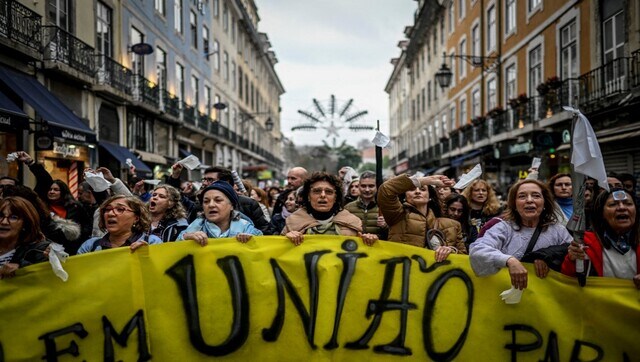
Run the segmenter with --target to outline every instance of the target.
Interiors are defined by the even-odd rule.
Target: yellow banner
[[[505,305],[498,294],[510,287],[508,271],[486,278],[475,278],[466,256],[452,255],[446,262],[435,265],[433,251],[382,241],[371,247],[343,237],[306,236],[304,243],[296,248],[283,237],[258,237],[243,245],[232,239],[212,239],[206,248],[191,242],[179,242],[143,248],[133,253],[124,248],[71,257],[64,266],[70,277],[66,283],[55,277],[47,262],[20,270],[14,279],[0,280],[0,361],[80,361],[113,360],[199,361],[215,356],[233,360],[321,360],[407,360],[559,361],[634,360],[640,356],[640,294],[631,281],[591,277],[583,289],[573,279],[554,273],[545,279],[538,279],[530,267],[529,286],[518,305]]]

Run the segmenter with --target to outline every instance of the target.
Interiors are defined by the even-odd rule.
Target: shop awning
[[[134,150],[135,153],[138,154],[143,161],[158,164],[165,165],[167,164],[167,160],[163,156],[143,151],[138,150]]]
[[[462,165],[463,161],[476,156],[482,153],[482,151],[480,150],[474,150],[466,154],[453,159],[451,162],[451,167],[456,167]]]
[[[27,75],[18,73],[1,66],[0,67],[0,80],[7,88],[12,90],[34,109],[49,125],[49,129],[53,136],[72,141],[83,143],[96,143],[96,134],[77,116],[35,78]]]
[[[133,164],[136,168],[136,172],[147,173],[152,173],[152,171],[145,163],[140,160],[127,148],[111,142],[105,141],[100,141],[99,145],[114,157],[124,168],[128,168],[126,163],[126,159],[131,159]]]
[[[28,116],[14,103],[7,97],[4,93],[0,92],[0,127],[8,127],[18,129],[28,129]]]

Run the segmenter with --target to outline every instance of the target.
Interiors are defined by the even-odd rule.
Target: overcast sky
[[[297,111],[301,109],[307,111],[314,111],[313,102],[314,97],[326,105],[332,93],[338,100],[345,101],[354,98],[352,112],[367,110],[369,114],[356,123],[375,126],[376,120],[380,120],[382,132],[388,135],[388,97],[384,89],[393,69],[389,59],[399,56],[398,41],[404,38],[404,27],[412,24],[413,13],[417,7],[416,0],[256,0],[260,21],[258,31],[267,33],[279,61],[275,69],[286,91],[281,100],[282,111],[281,120],[283,133],[298,145],[306,144],[319,145],[327,138],[327,130],[291,132],[291,126],[307,123]],[[343,132],[343,139],[354,146],[362,138],[373,139],[374,132]]]

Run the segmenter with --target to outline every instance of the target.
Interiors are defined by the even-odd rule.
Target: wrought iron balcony
[[[444,153],[448,153],[450,150],[451,149],[450,144],[450,139],[446,138],[445,140],[441,139],[442,148],[442,152]]]
[[[163,111],[172,116],[178,118],[180,117],[180,105],[181,103],[179,98],[171,95],[168,91],[164,90],[159,90],[160,94],[160,98],[159,99],[160,103],[159,107],[161,111]]]
[[[159,109],[159,89],[157,85],[144,77],[144,76],[138,74],[132,76],[133,80],[133,85],[132,92],[134,100],[140,102],[147,104],[155,109]]]
[[[407,158],[407,152],[408,151],[404,150],[400,152],[398,156],[398,159],[401,160],[405,158]]]
[[[16,1],[12,0],[0,0],[0,35],[6,38],[24,45],[39,52],[42,45],[42,35],[41,31],[42,17],[28,8]]]
[[[113,59],[101,54],[96,56],[96,69],[97,69],[95,77],[98,84],[110,86],[126,94],[132,94],[132,79],[133,75],[131,70],[125,67]]]
[[[90,46],[61,28],[56,26],[43,26],[43,37],[44,51],[43,60],[59,62],[67,64],[72,68],[92,77],[94,76],[95,70],[95,59],[94,48]]]
[[[196,110],[194,106],[190,105],[187,104],[183,102],[182,105],[182,109],[183,121],[188,124],[196,126]]]
[[[489,127],[491,120],[487,119],[485,121],[475,126],[475,142],[478,142],[488,138],[489,136]]]
[[[210,117],[206,114],[205,114],[198,112],[198,117],[197,121],[198,125],[198,128],[206,132],[210,132],[210,126],[211,122],[210,121]]]
[[[639,61],[637,51],[632,57],[621,57],[588,72],[579,77],[580,83],[578,89],[579,105],[587,105],[596,103],[600,104],[609,97],[630,91],[634,86],[638,84],[638,73]]]
[[[229,133],[229,140],[233,143],[237,143],[238,137],[238,136],[235,132],[230,130]]]

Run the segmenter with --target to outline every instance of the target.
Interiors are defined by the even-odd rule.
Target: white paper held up
[[[89,183],[94,192],[101,192],[109,189],[112,184],[105,179],[102,172],[84,172],[86,182]]]
[[[595,179],[598,181],[599,185],[609,191],[606,172],[601,151],[594,131],[587,118],[579,110],[570,107],[564,106],[565,110],[572,112],[578,116],[572,137],[572,148],[571,162],[574,166],[575,171]]]
[[[158,185],[161,181],[156,179],[150,179],[142,181],[147,184],[154,185],[154,186]]]
[[[479,178],[482,174],[482,169],[480,164],[477,164],[476,166],[467,173],[462,175],[459,180],[452,188],[460,190],[464,189],[470,185],[475,179]]]
[[[507,304],[516,304],[520,302],[522,296],[523,290],[517,289],[512,286],[509,290],[507,290],[503,291],[500,295],[501,299]]]
[[[16,161],[18,157],[17,152],[12,152],[7,155],[6,160],[8,162],[12,162]]]
[[[193,170],[199,167],[201,163],[197,156],[193,155],[190,155],[179,161],[177,162],[179,163],[190,170]]]
[[[49,256],[49,261],[56,276],[58,276],[62,281],[66,282],[68,279],[68,274],[63,268],[61,263],[65,262],[69,255],[64,251],[64,247],[60,244],[53,242],[48,246],[50,247]]]
[[[390,138],[379,131],[377,131],[372,141],[372,143],[376,146],[383,148],[390,146]]]

